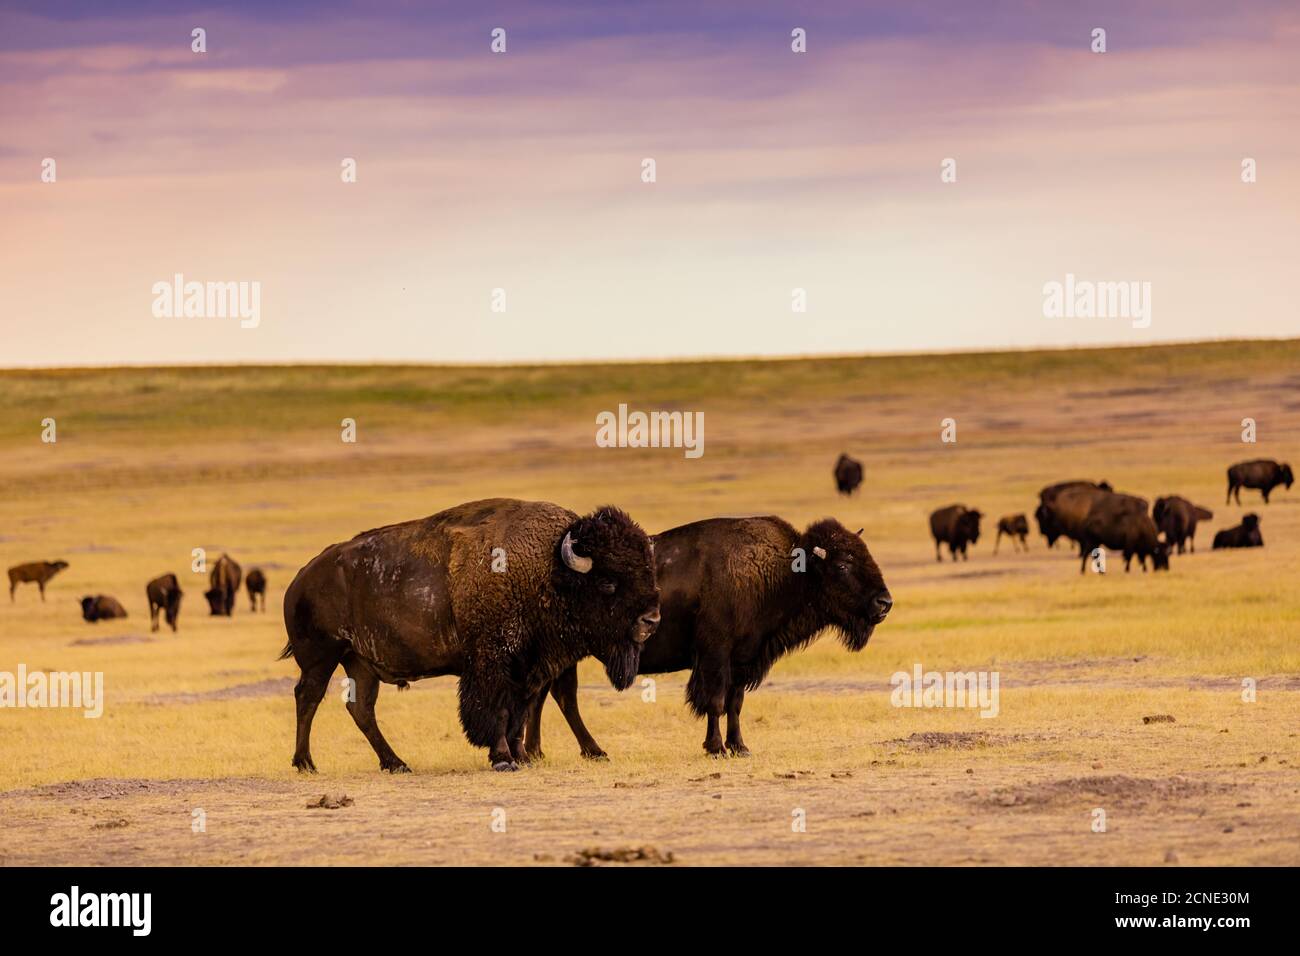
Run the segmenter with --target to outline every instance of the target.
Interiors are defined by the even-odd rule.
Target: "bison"
[[[1268,505],[1270,492],[1278,485],[1284,485],[1287,490],[1291,489],[1294,479],[1291,465],[1266,459],[1237,463],[1227,470],[1228,487],[1226,503],[1230,503],[1235,496],[1236,503],[1240,506],[1240,488],[1256,489],[1261,491],[1264,503]]]
[[[658,674],[690,669],[685,698],[694,715],[708,719],[704,748],[710,755],[749,754],[741,733],[740,715],[745,693],[758,688],[776,660],[807,645],[825,628],[837,631],[846,648],[859,652],[892,608],[892,597],[863,539],[832,519],[818,520],[801,533],[778,516],[744,518],[717,518],[695,522],[656,535],[653,540],[657,579],[662,593],[660,626],[641,652],[639,674]],[[584,725],[577,704],[577,665],[560,674],[550,688],[586,758],[606,756]],[[546,696],[537,697],[527,727],[527,754],[541,757],[541,713]],[[728,732],[724,742],[718,722],[725,711]]]
[[[373,712],[381,681],[405,687],[410,681],[447,674],[459,675],[459,716],[468,742],[487,749],[493,770],[516,770],[524,760],[524,723],[539,692],[582,657],[596,655],[604,661],[610,682],[622,691],[635,679],[642,646],[659,623],[659,599],[650,539],[625,512],[607,505],[584,517],[550,503],[498,498],[461,504],[424,519],[379,528],[327,548],[300,571],[284,594],[284,615],[289,638],[280,658],[294,657],[302,672],[296,687],[297,737],[293,765],[303,772],[316,770],[308,745],[312,720],[335,669],[342,664],[356,692],[346,708],[377,754],[383,771],[410,772],[381,734]]]
[[[1211,549],[1234,548],[1262,547],[1264,543],[1259,528],[1259,517],[1252,513],[1244,516],[1241,524],[1235,527],[1221,530],[1216,534]]]
[[[127,613],[123,607],[115,598],[106,595],[84,596],[80,602],[83,617],[85,621],[92,623],[103,620],[127,617]]]
[[[1017,540],[1020,547],[1027,551],[1027,537],[1029,530],[1027,519],[1025,515],[1021,514],[1003,516],[998,522],[997,535],[993,554],[997,554],[1001,538],[1004,534],[1010,537],[1013,545],[1013,550],[1017,550]]]
[[[174,633],[178,630],[177,622],[183,592],[175,573],[167,573],[152,580],[145,586],[151,622],[151,631],[155,632],[159,631],[159,611],[164,613],[166,622]]]
[[[210,616],[232,616],[236,598],[243,574],[240,565],[223,553],[213,567],[210,576],[210,589],[204,594],[210,605]]]
[[[258,599],[260,595],[262,612],[266,611],[266,579],[264,574],[258,567],[250,570],[246,578],[245,583],[250,602],[250,610],[254,612],[258,611]]]
[[[1137,556],[1143,572],[1147,571],[1146,558],[1151,556],[1153,570],[1168,570],[1168,545],[1160,540],[1155,523],[1148,514],[1146,500],[1135,496],[1106,492],[1094,502],[1082,526],[1080,542],[1082,551],[1081,573],[1085,572],[1090,553],[1102,546],[1123,552],[1126,573],[1130,570],[1132,557]]]
[[[1198,522],[1212,520],[1213,513],[1179,496],[1169,496],[1156,499],[1152,509],[1152,517],[1157,527],[1171,547],[1176,547],[1178,554],[1184,554],[1185,543],[1194,554],[1194,538]]]
[[[11,604],[15,599],[15,591],[18,583],[37,583],[42,601],[45,601],[45,586],[52,577],[69,566],[65,560],[34,562],[18,565],[8,569],[10,588]]]
[[[837,489],[840,494],[850,497],[861,484],[863,479],[863,468],[861,463],[842,453],[839,457],[834,468],[834,476]]]
[[[956,561],[958,552],[967,561],[967,545],[977,543],[980,533],[979,523],[982,513],[959,504],[955,504],[935,511],[930,517],[930,525],[936,548],[936,560],[941,561],[940,546],[944,543],[948,544],[952,560]]]
[[[1064,492],[1084,489],[1112,491],[1112,486],[1104,480],[1097,483],[1084,480],[1073,480],[1044,487],[1040,492],[1040,503],[1034,514],[1040,532],[1047,540],[1048,548],[1055,547],[1056,542],[1062,537],[1072,537],[1067,532],[1066,526],[1069,522],[1056,514],[1056,503],[1058,496]],[[1080,522],[1086,515],[1086,507],[1082,514],[1078,516]]]

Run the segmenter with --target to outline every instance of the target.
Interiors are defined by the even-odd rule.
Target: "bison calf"
[[[178,630],[178,616],[183,593],[176,575],[171,572],[155,578],[147,584],[146,591],[151,622],[151,631],[155,632],[159,631],[159,611],[164,613],[166,622],[174,633]]]
[[[1011,538],[1013,550],[1017,550],[1017,540],[1020,547],[1027,551],[1027,537],[1029,528],[1026,516],[1022,513],[1003,517],[998,521],[997,535],[995,542],[994,554],[998,553],[1001,537],[1005,534]]]
[[[1212,549],[1262,547],[1264,543],[1259,528],[1259,517],[1252,513],[1244,516],[1241,524],[1232,528],[1220,530],[1214,538]]]
[[[843,495],[850,496],[861,485],[863,478],[863,468],[861,463],[842,453],[839,457],[834,468],[834,477],[838,492]]]
[[[892,608],[892,597],[862,538],[830,518],[811,525],[802,533],[778,517],[706,519],[661,533],[653,538],[657,580],[662,593],[660,626],[641,652],[639,674],[692,670],[685,694],[693,714],[708,719],[704,748],[710,755],[749,754],[741,734],[740,715],[745,693],[758,688],[777,659],[807,645],[825,628],[836,630],[849,650],[860,651]],[[586,757],[606,756],[584,725],[577,704],[577,665],[560,674],[550,689]],[[528,723],[527,754],[540,757],[542,695],[537,699]],[[728,718],[726,739],[721,736],[719,723],[724,712]]]
[[[967,561],[967,546],[978,542],[980,534],[980,521],[982,513],[959,504],[936,510],[930,517],[931,532],[935,540],[936,560],[941,561],[940,546],[944,543],[948,544],[952,560],[956,561],[958,553]]]
[[[264,613],[266,609],[266,579],[264,574],[258,567],[250,570],[246,578],[245,583],[250,602],[250,610],[255,613],[258,609],[258,601],[259,595],[261,600],[261,609]]]
[[[1260,459],[1236,464],[1230,467],[1227,472],[1228,487],[1226,503],[1230,503],[1235,496],[1236,503],[1240,506],[1240,488],[1256,489],[1261,491],[1264,503],[1268,505],[1270,492],[1278,485],[1283,485],[1289,490],[1292,486],[1294,479],[1291,465],[1266,459]]]
[[[45,586],[52,577],[69,566],[67,562],[60,560],[51,562],[47,561],[33,562],[15,566],[8,569],[11,602],[15,601],[15,591],[18,583],[37,583],[42,601],[45,601]]]
[[[1152,517],[1159,531],[1164,535],[1166,542],[1180,554],[1184,553],[1185,545],[1190,546],[1191,553],[1195,552],[1194,540],[1197,526],[1200,521],[1213,519],[1213,512],[1202,508],[1179,496],[1157,497],[1152,510]]]
[[[83,597],[80,602],[84,620],[92,623],[103,620],[127,617],[127,613],[121,604],[111,596],[103,595]]]

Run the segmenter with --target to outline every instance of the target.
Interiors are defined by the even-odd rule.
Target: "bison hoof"
[[[520,768],[518,763],[512,760],[508,761],[504,760],[499,760],[492,763],[492,770],[499,772],[511,772],[518,771]]]
[[[732,756],[741,757],[751,757],[751,752],[747,746],[742,744],[738,746],[728,745],[728,749]]]
[[[317,769],[309,757],[301,760],[297,759],[293,760],[293,766],[301,773],[308,773],[313,774],[317,773]]]
[[[602,750],[597,750],[595,751],[583,751],[582,755],[584,759],[596,761],[608,761],[609,757],[607,753]]]
[[[408,765],[400,761],[394,764],[381,765],[381,769],[391,774],[411,773],[412,772]]]

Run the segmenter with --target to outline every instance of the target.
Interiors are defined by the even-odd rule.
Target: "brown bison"
[[[1168,545],[1160,540],[1155,523],[1148,514],[1146,500],[1135,496],[1113,493],[1105,493],[1092,504],[1081,531],[1081,573],[1086,571],[1088,559],[1095,549],[1102,547],[1122,551],[1126,573],[1130,570],[1132,557],[1137,556],[1144,573],[1147,569],[1146,558],[1151,556],[1153,570],[1168,570]]]
[[[236,598],[242,578],[242,571],[240,565],[223,553],[213,567],[210,574],[210,588],[205,594],[210,606],[210,616],[232,616]]]
[[[302,771],[316,770],[308,746],[312,719],[334,671],[341,662],[354,686],[347,708],[388,772],[410,772],[381,734],[373,712],[381,681],[403,687],[410,681],[447,674],[459,675],[459,713],[466,738],[475,746],[486,747],[494,770],[516,770],[524,755],[524,723],[539,692],[582,657],[596,655],[606,662],[606,673],[616,689],[626,689],[635,678],[642,646],[659,622],[659,598],[650,539],[622,510],[604,506],[584,518],[554,504],[497,498],[460,505],[426,518],[376,529],[326,549],[299,572],[284,595],[284,615],[289,638],[281,657],[293,656],[303,673],[296,687],[297,741],[292,764]]]
[[[707,519],[663,532],[653,539],[662,618],[657,632],[642,649],[638,673],[652,674],[691,670],[685,697],[693,713],[708,720],[704,748],[710,755],[749,754],[741,734],[740,715],[745,693],[758,688],[776,660],[807,645],[826,627],[835,630],[850,651],[862,650],[893,604],[880,571],[860,536],[830,518],[814,523],[802,533],[777,516]],[[606,756],[584,725],[577,704],[577,665],[560,674],[550,689],[586,757]],[[541,756],[540,720],[545,694],[538,697],[528,723],[527,754]],[[718,722],[727,714],[725,742]]]
[[[85,621],[93,623],[103,620],[127,617],[127,613],[121,604],[111,596],[103,595],[83,597],[80,602],[83,617]]]
[[[166,622],[174,633],[178,630],[177,625],[180,605],[183,593],[176,575],[169,572],[152,580],[147,584],[146,591],[151,622],[151,631],[155,632],[159,631],[159,611],[164,613]]]
[[[1029,528],[1026,516],[1022,513],[1013,515],[1008,515],[999,519],[993,554],[997,554],[1001,538],[1004,534],[1010,537],[1013,545],[1013,550],[1018,550],[1017,544],[1027,552],[1027,536],[1029,532]]]
[[[1220,530],[1216,535],[1211,549],[1262,547],[1264,543],[1259,528],[1259,517],[1252,513],[1244,516],[1241,524],[1232,528]]]
[[[1056,542],[1063,537],[1071,537],[1066,530],[1067,520],[1058,516],[1056,512],[1056,500],[1062,492],[1084,489],[1112,491],[1112,486],[1104,480],[1097,483],[1084,480],[1073,480],[1044,487],[1040,492],[1040,503],[1034,514],[1040,532],[1047,540],[1048,547],[1055,547]],[[1078,516],[1079,523],[1086,515],[1086,507],[1082,514]]]
[[[930,525],[936,548],[936,560],[941,561],[940,546],[944,543],[948,544],[952,560],[956,561],[958,553],[967,561],[967,546],[978,542],[980,534],[979,524],[982,513],[959,504],[955,504],[935,511],[930,517]]]
[[[51,562],[47,561],[33,562],[15,566],[8,569],[11,602],[15,601],[15,591],[18,583],[37,583],[42,601],[45,601],[45,586],[48,581],[59,572],[69,566],[67,562],[60,560]]]
[[[264,574],[258,567],[249,571],[245,583],[250,602],[250,610],[255,613],[258,609],[258,596],[261,600],[261,609],[264,613],[266,609],[266,579]]]
[[[834,468],[834,477],[838,493],[849,497],[861,485],[863,478],[863,468],[861,463],[842,453],[839,457]]]
[[[1236,503],[1240,506],[1240,488],[1256,489],[1261,491],[1264,503],[1268,505],[1270,492],[1278,485],[1284,485],[1287,490],[1291,488],[1294,481],[1291,465],[1266,459],[1260,459],[1236,464],[1230,467],[1227,472],[1228,486],[1226,503],[1230,503],[1235,496]]]
[[[1198,522],[1212,520],[1213,513],[1179,496],[1169,496],[1156,499],[1152,509],[1152,516],[1158,529],[1164,536],[1167,543],[1172,547],[1176,546],[1178,555],[1184,553],[1186,543],[1193,554],[1195,550],[1194,539]]]

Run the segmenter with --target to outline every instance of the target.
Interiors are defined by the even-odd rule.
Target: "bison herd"
[[[1052,548],[1062,537],[1078,544],[1082,573],[1101,548],[1122,554],[1127,572],[1135,556],[1144,572],[1149,558],[1153,570],[1168,570],[1170,552],[1194,551],[1198,523],[1213,519],[1213,513],[1176,494],[1158,498],[1150,509],[1146,498],[1119,493],[1105,481],[1072,480],[1043,487],[1034,515],[1040,532]],[[942,560],[941,546],[947,544],[952,561],[967,559],[967,547],[979,541],[981,512],[956,503],[932,512],[929,521],[937,560]],[[1271,491],[1281,484],[1289,490],[1293,483],[1291,466],[1270,460],[1258,460],[1237,464],[1228,469],[1228,500],[1240,502],[1240,489],[1259,489],[1266,505]],[[1263,546],[1257,514],[1247,514],[1239,526],[1217,532],[1213,542],[1213,549]],[[1000,518],[994,554],[1004,533],[1027,549],[1028,521],[1023,513]]]

